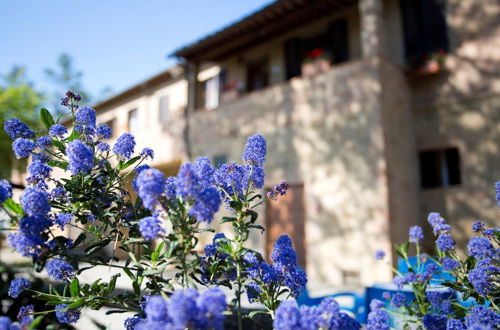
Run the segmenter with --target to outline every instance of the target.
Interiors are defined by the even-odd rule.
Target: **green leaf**
[[[81,135],[81,133],[80,133],[75,130],[74,129],[68,138],[69,143],[70,142],[76,139],[78,139]]]
[[[21,205],[17,203],[13,200],[10,198],[3,203],[3,205],[4,207],[18,215],[23,215],[23,211]]]
[[[247,227],[249,228],[253,228],[261,230],[263,233],[265,230],[265,228],[263,226],[259,225],[252,224]]]
[[[119,273],[112,276],[108,286],[107,291],[108,295],[112,293],[114,290],[116,286],[116,284],[117,278],[121,276]]]
[[[29,326],[28,330],[29,329],[36,329],[37,325],[38,327],[39,325],[44,318],[46,316],[42,315],[40,315],[34,319]]]
[[[195,231],[198,233],[209,232],[215,232],[215,229],[211,228],[201,228]]]
[[[85,303],[85,299],[84,298],[80,298],[78,299],[68,306],[68,308],[73,309],[79,308],[81,306]]]
[[[52,167],[57,167],[65,170],[68,166],[68,163],[66,161],[50,160],[47,164]]]
[[[248,315],[249,318],[253,318],[255,315],[262,314],[267,314],[267,312],[263,310],[259,310],[251,312]]]
[[[74,242],[73,245],[73,247],[76,247],[82,242],[86,239],[86,234],[84,233],[80,233],[80,234]]]
[[[54,126],[55,122],[52,116],[48,110],[44,108],[43,107],[40,111],[40,118],[42,122],[48,130],[53,124]]]
[[[226,216],[222,217],[222,218],[220,222],[223,223],[236,221],[238,219],[235,217],[229,217]]]
[[[409,248],[409,242],[405,242],[405,243],[399,245],[395,245],[395,247],[397,254],[401,257],[406,261],[407,261],[407,255]]]
[[[72,281],[70,287],[71,298],[72,297],[78,297],[80,293],[80,289],[79,282],[78,278],[75,277]]]
[[[138,282],[134,281],[132,284],[133,286],[134,292],[138,297],[141,293],[141,291],[140,286]]]
[[[52,144],[56,147],[58,148],[58,149],[61,153],[65,153],[66,149],[64,144],[61,142],[57,140],[52,140]]]
[[[142,158],[139,156],[137,156],[133,158],[124,163],[120,163],[117,168],[120,171],[125,169],[129,167]]]

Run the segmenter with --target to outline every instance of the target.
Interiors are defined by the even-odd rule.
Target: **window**
[[[460,161],[459,152],[457,148],[450,148],[446,149],[429,151],[424,151],[419,153],[421,184],[422,188],[443,187],[447,187],[461,184]]]
[[[137,134],[139,129],[138,114],[138,110],[136,109],[129,111],[128,118],[128,129],[131,134]]]
[[[159,98],[159,119],[160,123],[164,123],[168,122],[170,115],[169,101],[169,97],[168,95],[164,95]]]
[[[215,167],[219,167],[221,165],[228,162],[226,161],[228,160],[226,155],[216,155],[213,160]]]
[[[219,85],[219,74],[209,79],[200,82],[199,103],[202,109],[212,110],[217,108],[219,104],[219,94],[220,90]]]
[[[269,69],[268,60],[269,59],[266,58],[251,62],[247,65],[247,90],[250,91],[263,89],[269,85]]]
[[[417,64],[427,56],[434,54],[440,51],[448,52],[448,41],[445,8],[445,0],[400,0],[404,36],[405,54],[405,58],[409,64]]]
[[[334,64],[340,63],[349,59],[348,28],[348,23],[346,18],[340,18],[331,23],[327,31],[307,38],[293,38],[286,41],[284,45],[285,51],[286,79],[302,75],[301,68],[307,53],[317,49],[323,50],[330,62]]]

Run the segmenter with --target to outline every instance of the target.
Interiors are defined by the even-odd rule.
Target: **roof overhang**
[[[209,35],[202,39],[175,51],[170,55],[180,58],[195,62],[208,61],[217,61],[232,54],[237,52],[242,49],[247,48],[303,25],[310,23],[314,20],[326,16],[350,6],[358,0],[279,0],[214,33]]]

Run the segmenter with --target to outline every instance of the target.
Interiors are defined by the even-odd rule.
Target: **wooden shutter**
[[[297,185],[291,185],[288,190],[286,196],[280,196],[277,201],[267,201],[266,206],[266,252],[268,260],[273,248],[274,243],[279,236],[286,234],[290,236],[293,241],[293,245],[298,255],[298,262],[301,267],[305,268],[306,262],[305,229],[305,215],[304,188],[302,184]]]

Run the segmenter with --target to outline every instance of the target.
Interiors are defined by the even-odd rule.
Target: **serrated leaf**
[[[47,109],[43,108],[40,111],[40,118],[42,122],[48,130],[53,124],[54,126],[55,122],[51,114]]]

